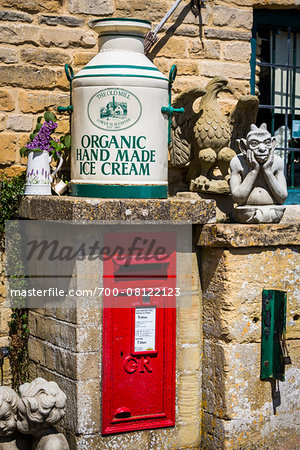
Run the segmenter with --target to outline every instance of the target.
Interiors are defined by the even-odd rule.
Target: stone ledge
[[[295,223],[271,224],[207,224],[196,228],[196,239],[197,245],[205,247],[231,247],[235,248],[240,247],[264,247],[271,246],[294,245],[300,245],[300,222]]]
[[[184,222],[196,224],[203,224],[216,221],[216,210],[215,201],[211,200],[196,200],[171,198],[165,199],[97,199],[74,197],[40,196],[27,196],[22,199],[19,210],[20,216],[25,219],[44,220],[96,220],[138,222],[161,221]]]

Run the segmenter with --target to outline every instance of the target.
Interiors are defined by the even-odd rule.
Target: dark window
[[[272,10],[254,10],[254,21],[252,39],[251,78],[251,93],[255,95],[255,88],[258,87],[260,104],[257,122],[259,124],[266,122],[271,133],[277,137],[276,153],[284,159],[286,173],[289,189],[288,203],[300,203],[300,10]]]

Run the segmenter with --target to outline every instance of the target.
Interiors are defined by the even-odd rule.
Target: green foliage
[[[25,171],[21,176],[13,177],[12,179],[4,178],[0,179],[0,207],[1,211],[0,220],[0,243],[2,250],[4,245],[5,220],[12,220],[18,217],[18,210],[20,199],[24,192],[25,182]]]
[[[43,116],[38,116],[36,126],[34,130],[30,135],[30,140],[25,146],[20,149],[20,156],[27,156],[29,152],[33,151],[36,152],[42,151],[45,148],[40,148],[38,145],[33,148],[28,148],[28,145],[34,141],[37,136],[45,123],[54,122],[56,127],[57,118],[53,112],[46,111]],[[66,134],[57,139],[50,138],[46,149],[52,154],[55,161],[59,160],[57,154],[63,155],[65,151],[69,150],[71,146],[71,134]],[[42,129],[41,133],[44,131]],[[33,146],[36,144],[34,142]]]
[[[28,370],[29,362],[27,345],[29,336],[28,321],[28,314],[26,309],[22,308],[24,304],[24,299],[20,298],[20,307],[12,309],[11,319],[9,323],[10,347],[10,362],[12,377],[12,387],[17,390],[20,385],[28,380]],[[25,172],[21,176],[13,177],[12,179],[4,178],[0,180],[0,206],[1,210],[0,221],[0,238],[1,250],[4,251],[4,243],[5,221],[10,220],[18,219],[18,210],[21,197],[24,191],[25,181]],[[15,235],[16,239],[13,242],[14,248],[7,252],[6,256],[13,259],[14,266],[20,274],[22,271],[22,260],[18,252],[21,243],[17,241],[19,235],[16,231]],[[16,277],[13,281],[18,284],[20,288],[26,286],[26,279]]]

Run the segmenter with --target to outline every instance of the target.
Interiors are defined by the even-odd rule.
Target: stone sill
[[[295,223],[269,224],[231,224],[227,223],[219,224],[208,224],[196,227],[196,241],[198,246],[209,247],[229,247],[233,248],[244,247],[260,247],[277,246],[300,245],[300,222]]]
[[[27,196],[22,198],[19,210],[20,216],[25,219],[44,220],[88,220],[111,221],[143,222],[156,221],[187,222],[187,223],[200,224],[211,223],[216,221],[216,208],[214,200],[208,200],[180,199],[173,197],[166,199],[104,199],[61,196]]]

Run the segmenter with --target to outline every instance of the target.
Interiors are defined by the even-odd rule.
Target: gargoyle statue
[[[235,148],[236,139],[243,137],[249,131],[251,123],[255,122],[258,108],[258,98],[249,95],[241,97],[234,109],[229,116],[223,115],[217,100],[219,92],[234,92],[226,78],[220,76],[212,79],[207,85],[205,90],[196,88],[185,91],[176,98],[173,107],[184,107],[185,111],[183,115],[177,115],[173,117],[172,128],[172,146],[170,152],[171,163],[173,167],[188,168],[186,178],[190,190],[205,193],[223,194],[230,192],[229,183],[229,165],[232,158],[236,155]],[[195,101],[201,97],[197,112],[194,108]]]

